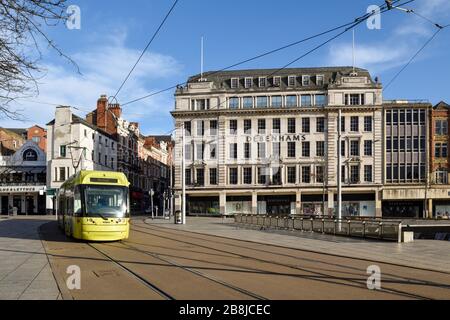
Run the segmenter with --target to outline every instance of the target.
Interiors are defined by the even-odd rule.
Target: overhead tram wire
[[[440,24],[420,14],[413,10],[410,10],[406,12],[408,13],[412,13],[418,16],[434,25],[434,26],[438,28],[434,34],[419,48],[411,58],[402,68],[389,82],[383,89],[383,91],[387,90],[392,84],[409,66],[426,47],[432,42],[441,31],[449,27],[450,27],[450,24],[445,25],[443,26]]]
[[[359,20],[357,19],[352,25],[348,27],[344,30],[336,35],[323,42],[312,49],[291,61],[282,67],[271,73],[266,77],[270,77],[275,75],[302,59],[329,43],[338,38],[349,31],[353,29],[371,17],[374,13],[373,13],[363,19]],[[384,13],[391,10],[392,9],[384,8],[380,11],[380,14]],[[226,102],[226,100],[225,100],[219,104],[218,103],[217,108],[221,106],[222,104]],[[414,1],[415,0],[410,0],[400,5],[403,5]]]
[[[234,64],[230,65],[219,70],[208,73],[208,76],[211,76],[221,72],[261,58],[286,49],[297,45],[333,32],[338,30],[344,28],[354,25],[356,23],[360,23],[365,21],[373,15],[374,15],[373,11],[372,13],[367,13],[364,15],[353,20],[353,21],[314,35],[308,37],[291,43],[275,49],[266,52],[244,60]],[[121,105],[122,107],[134,103],[138,102],[157,95],[171,90],[183,85],[187,85],[187,82],[183,82],[155,92],[133,100],[127,102]],[[389,10],[385,4],[380,6],[380,13],[383,13]],[[409,0],[399,5],[408,4],[416,0]],[[396,4],[402,0],[397,0],[392,3]]]
[[[113,97],[113,99],[117,99],[116,98],[126,83],[137,66],[152,43],[164,25],[170,15],[179,1],[180,0],[175,0],[173,4],[162,21],[157,29],[154,33],[152,37],[149,41],[144,49],[136,62],[133,66],[120,86],[116,93]]]

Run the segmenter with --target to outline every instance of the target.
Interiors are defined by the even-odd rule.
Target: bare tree
[[[17,120],[21,118],[20,111],[11,109],[11,102],[18,98],[28,97],[39,94],[37,79],[43,71],[39,65],[42,55],[41,47],[45,46],[50,48],[66,59],[79,70],[75,62],[61,51],[46,33],[46,28],[55,26],[68,20],[66,0],[0,0],[0,118],[6,117]]]

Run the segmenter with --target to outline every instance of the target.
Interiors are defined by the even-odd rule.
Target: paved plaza
[[[59,291],[51,270],[48,259],[39,236],[39,227],[53,218],[41,217],[37,217],[29,218],[25,217],[23,218],[4,218],[0,219],[0,300],[54,300],[59,298]]]

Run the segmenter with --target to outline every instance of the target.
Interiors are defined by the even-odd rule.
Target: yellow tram
[[[57,204],[58,222],[61,229],[65,231],[66,235],[77,239],[91,241],[116,241],[127,239],[129,235],[130,216],[129,203],[129,183],[126,177],[123,173],[114,172],[92,171],[81,171],[67,180],[60,188],[58,195]]]

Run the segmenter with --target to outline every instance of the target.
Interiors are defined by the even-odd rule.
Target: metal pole
[[[182,182],[182,225],[186,224],[186,181],[185,156],[185,131],[184,122],[182,125],[182,168],[181,172]]]
[[[337,172],[338,182],[337,180],[338,186],[338,195],[337,199],[338,203],[338,218],[339,226],[338,230],[341,231],[341,225],[340,221],[342,218],[342,162],[341,155],[342,151],[341,149],[342,143],[341,145],[342,139],[341,133],[342,123],[342,111],[343,110],[339,109],[338,114],[338,148],[337,146],[338,154],[338,167]]]
[[[154,219],[154,214],[153,199],[153,189],[150,190],[151,202],[151,207],[152,219]]]

